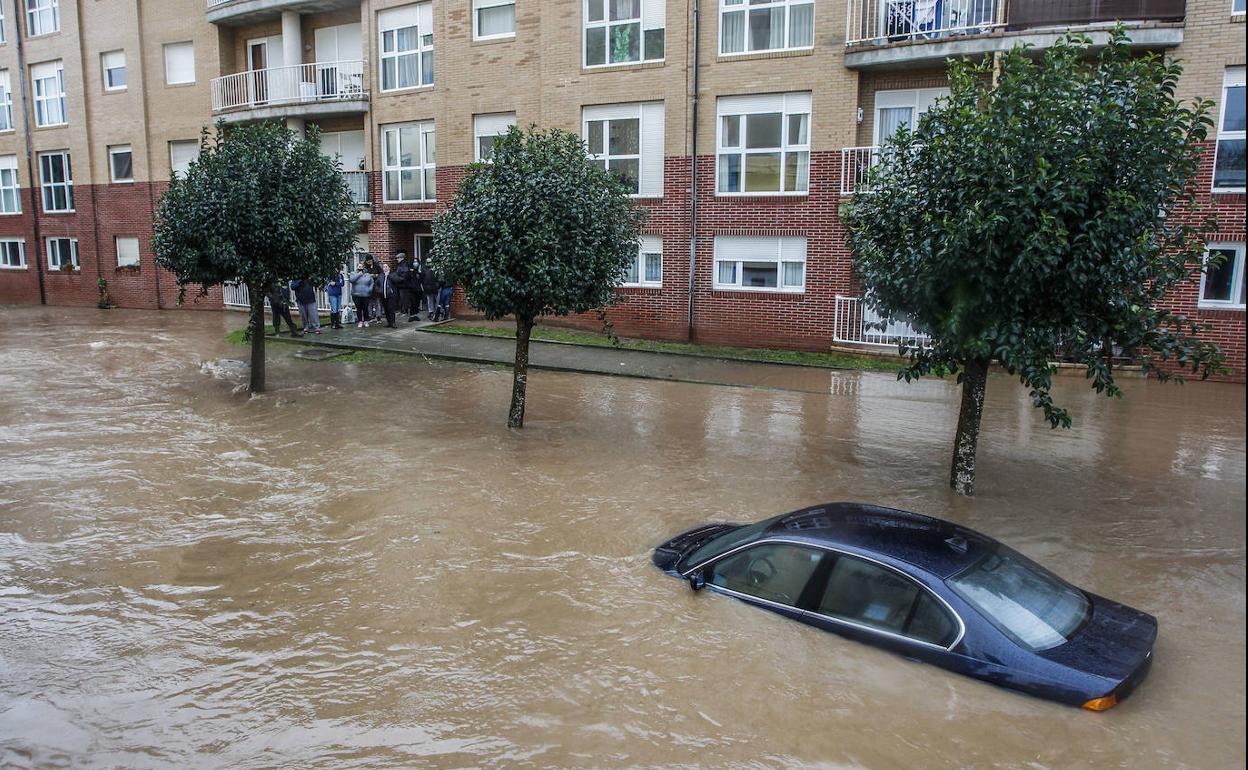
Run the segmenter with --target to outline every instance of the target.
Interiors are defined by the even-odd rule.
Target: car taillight
[[[1082,708],[1098,712],[1107,710],[1118,704],[1118,699],[1116,695],[1112,693],[1108,695],[1090,700],[1082,704]]]

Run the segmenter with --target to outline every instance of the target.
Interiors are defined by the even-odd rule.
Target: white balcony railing
[[[358,60],[301,64],[246,71],[217,78],[211,82],[212,106],[214,112],[277,105],[367,99],[363,81],[363,62]]]
[[[869,172],[879,161],[879,146],[863,146],[843,148],[841,152],[841,164],[840,191],[842,195],[847,195],[868,190]]]
[[[357,204],[362,205],[366,205],[370,203],[369,189],[368,184],[368,176],[366,171],[344,171],[342,174],[351,192],[352,200]]]
[[[223,304],[226,308],[235,309],[250,309],[249,292],[247,287],[241,283],[227,282],[223,284]],[[330,313],[330,307],[328,295],[322,287],[316,291],[318,312]],[[292,292],[288,291],[287,298],[293,314],[297,306]],[[344,289],[344,306],[350,303],[350,287],[348,284]],[[270,309],[266,300],[265,305],[266,310]]]
[[[906,322],[901,320],[884,319],[864,302],[862,298],[837,295],[834,301],[833,330],[833,341],[843,343],[896,348],[900,343],[909,347],[928,347],[931,343],[931,337],[914,329]]]
[[[951,36],[984,33],[1004,24],[1005,0],[848,0],[846,44],[886,43],[910,40],[938,39]]]

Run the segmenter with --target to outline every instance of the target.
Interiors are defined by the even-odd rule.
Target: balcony
[[[362,113],[368,110],[368,94],[364,85],[362,60],[321,62],[246,71],[213,79],[211,85],[212,107],[214,114],[228,121],[249,121],[293,117],[310,118]]]
[[[846,345],[896,349],[903,344],[909,348],[929,348],[933,344],[930,336],[913,328],[904,320],[883,318],[860,297],[836,295],[834,299],[833,328],[833,342],[839,345]]]
[[[849,0],[846,37],[846,66],[852,69],[930,65],[951,57],[983,55],[1025,44],[1038,48],[1050,47],[1066,31],[1080,31],[1091,35],[1094,46],[1106,43],[1110,26],[1119,21],[1125,22],[1133,45],[1142,48],[1170,48],[1182,43],[1186,0]]]
[[[359,7],[361,0],[206,0],[207,20],[212,23],[230,26],[248,25],[279,18],[282,12],[311,13],[350,7]]]
[[[353,202],[361,206],[368,206],[371,201],[368,180],[368,172],[364,171],[343,171],[342,174],[350,190]]]

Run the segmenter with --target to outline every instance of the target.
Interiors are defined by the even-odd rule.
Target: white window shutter
[[[784,237],[780,239],[780,258],[784,261],[805,261],[807,244],[806,238],[802,237]]]
[[[643,20],[643,28],[647,30],[665,28],[665,14],[666,0],[643,0],[642,14]]]
[[[417,5],[417,25],[419,34],[424,35],[433,33],[432,17],[432,2],[426,2]]]
[[[663,195],[665,125],[664,120],[664,102],[652,102],[641,104],[641,166],[639,188],[639,194],[644,197],[659,197]]]
[[[377,15],[378,31],[383,32],[389,30],[404,28],[418,25],[418,6],[413,4],[379,11]],[[431,3],[425,3],[425,8],[431,8]]]

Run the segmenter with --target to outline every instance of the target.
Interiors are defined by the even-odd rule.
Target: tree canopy
[[[358,227],[358,213],[337,162],[320,153],[318,130],[310,127],[306,139],[276,123],[228,127],[219,122],[212,137],[205,128],[198,158],[184,175],[176,173],[160,202],[155,217],[153,243],[158,265],[172,272],[182,292],[190,285],[199,285],[202,291],[230,280],[246,284],[251,300],[252,392],[263,391],[263,303],[266,289],[296,278],[323,279],[337,272],[351,250]]]
[[[1164,380],[1172,367],[1208,377],[1223,359],[1215,345],[1197,338],[1198,325],[1172,309],[1170,295],[1176,285],[1197,275],[1203,258],[1202,232],[1212,229],[1198,217],[1192,182],[1199,167],[1199,146],[1211,124],[1208,103],[1181,104],[1174,98],[1182,65],[1154,54],[1134,55],[1120,27],[1101,51],[1092,55],[1089,38],[1071,35],[1041,54],[1020,47],[1002,56],[998,64],[950,61],[950,92],[913,127],[904,126],[881,147],[881,163],[869,174],[868,188],[844,207],[856,271],[867,291],[867,302],[885,318],[904,319],[931,336],[931,345],[902,348],[909,361],[900,378],[955,374],[965,389],[950,484],[969,495],[973,483],[975,446],[988,364],[994,360],[1018,378],[1053,427],[1071,425],[1070,414],[1051,399],[1053,361],[1062,358],[1079,362],[1096,391],[1119,396],[1112,364],[1115,351],[1137,355]]]
[[[434,221],[435,264],[462,287],[467,302],[491,320],[513,315],[517,325],[517,352],[510,425],[521,428],[523,420],[529,334],[537,317],[587,312],[609,304],[630,263],[637,258],[639,234],[645,215],[631,203],[626,187],[599,162],[589,157],[581,138],[559,129],[512,129],[495,141],[491,161],[472,165],[459,186],[451,207]]]

